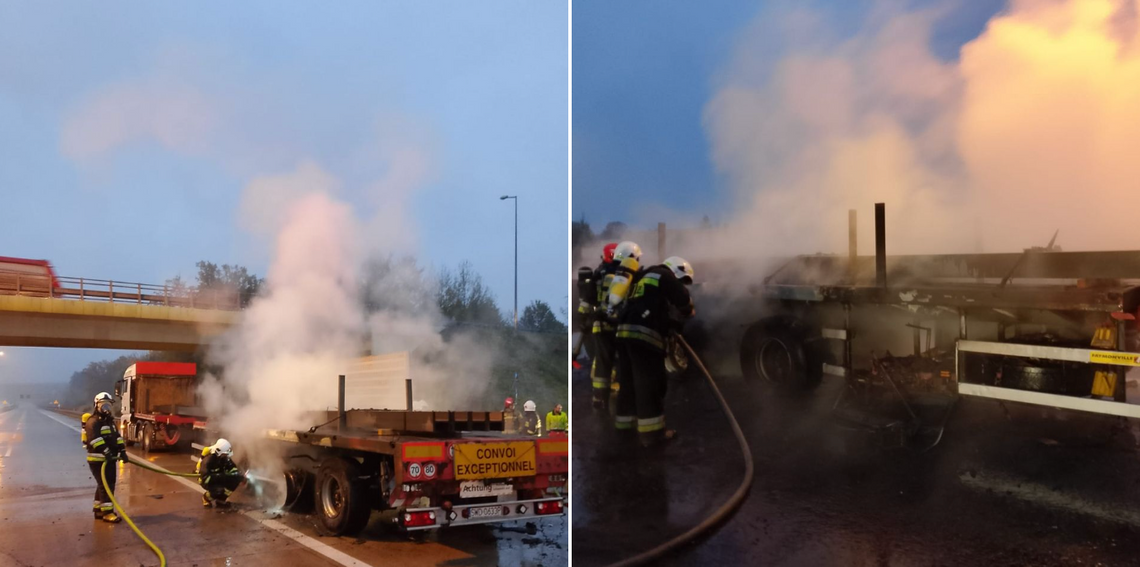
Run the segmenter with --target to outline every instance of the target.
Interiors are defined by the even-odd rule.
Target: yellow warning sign
[[[478,479],[532,476],[536,474],[535,442],[504,442],[502,443],[466,443],[454,445],[455,450],[454,459],[456,479]]]
[[[1089,363],[1131,366],[1140,366],[1140,354],[1128,352],[1094,351],[1090,351],[1089,359]]]

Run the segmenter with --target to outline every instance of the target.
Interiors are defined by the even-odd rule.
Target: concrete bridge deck
[[[62,347],[184,351],[194,351],[237,322],[241,311],[168,306],[159,304],[89,301],[20,295],[0,295],[0,346]]]

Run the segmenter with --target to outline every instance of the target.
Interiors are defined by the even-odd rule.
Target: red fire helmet
[[[614,257],[614,252],[617,245],[616,241],[605,245],[603,249],[603,253],[602,257],[605,262],[612,262]]]

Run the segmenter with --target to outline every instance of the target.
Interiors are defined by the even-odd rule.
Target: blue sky
[[[568,42],[566,5],[555,2],[494,1],[477,3],[343,2],[334,6],[274,2],[159,4],[139,3],[0,3],[0,187],[0,255],[50,259],[63,275],[159,283],[177,274],[192,277],[196,260],[243,264],[264,275],[271,257],[265,244],[249,232],[240,214],[243,187],[258,177],[288,174],[304,162],[314,162],[340,182],[339,197],[353,204],[362,219],[394,217],[415,234],[408,249],[428,265],[447,268],[469,259],[490,285],[504,311],[509,311],[513,292],[512,209],[499,195],[519,194],[519,304],[540,298],[558,309],[566,300]],[[8,349],[8,374],[0,370],[0,381],[32,376],[61,381],[86,361],[119,352]],[[397,184],[407,206],[392,210],[373,194],[377,183]],[[406,166],[409,154],[420,165]]]
[[[723,220],[735,205],[726,183],[714,169],[702,116],[745,30],[793,9],[812,11],[840,38],[854,33],[873,9],[900,5],[902,10],[935,9],[943,11],[933,27],[930,48],[935,55],[947,60],[957,59],[959,47],[982,32],[985,22],[1005,6],[1004,0],[881,2],[836,0],[758,3],[738,0],[725,0],[696,8],[692,3],[639,0],[624,2],[581,1],[574,3],[573,70],[573,219],[585,218],[596,230],[612,219],[640,225],[657,220],[651,207],[660,206]],[[785,46],[775,37],[757,44],[756,57],[772,64],[784,54]]]

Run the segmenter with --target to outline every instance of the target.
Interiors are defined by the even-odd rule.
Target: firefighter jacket
[[[546,423],[547,431],[550,432],[558,430],[567,431],[569,422],[567,413],[563,412],[556,414],[552,411],[546,415]]]
[[[92,462],[104,462],[108,456],[118,456],[125,453],[125,441],[119,434],[115,427],[113,417],[108,414],[94,413],[89,416],[84,423],[81,437],[85,442],[88,454],[87,461]]]
[[[523,432],[528,435],[535,436],[542,436],[542,423],[537,413],[533,411],[524,412],[523,428]]]
[[[692,301],[688,290],[669,268],[663,265],[657,265],[649,268],[640,273],[634,283],[634,288],[623,309],[617,329],[617,338],[624,340],[639,340],[661,351],[665,351],[666,337],[678,320],[692,313]]]
[[[199,484],[208,489],[214,481],[220,481],[227,478],[238,477],[242,474],[236,465],[230,457],[212,453],[210,447],[206,447],[202,453],[202,457],[197,464],[196,471],[199,475]]]
[[[610,286],[613,280],[615,272],[620,264],[616,262],[602,262],[595,272],[594,283],[596,293],[591,302],[594,314],[593,333],[613,332],[614,328],[611,322],[601,313],[607,304]]]

